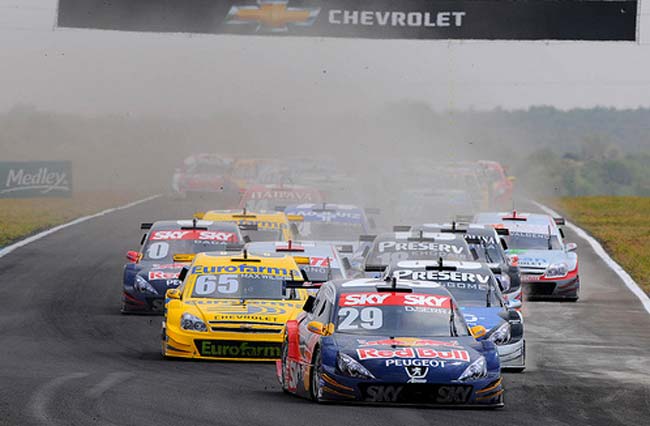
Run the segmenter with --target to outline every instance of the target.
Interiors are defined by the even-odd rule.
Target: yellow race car
[[[243,235],[253,242],[262,241],[286,241],[299,239],[299,233],[295,223],[304,220],[303,216],[297,215],[287,215],[282,212],[249,212],[245,209],[241,210],[214,210],[203,213],[202,211],[193,215],[198,219],[220,222],[233,222],[238,224]]]
[[[185,268],[179,277],[184,282],[176,289],[168,290],[166,294],[165,311],[162,332],[162,352],[165,357],[195,358],[217,360],[258,361],[268,361],[280,358],[282,341],[287,321],[296,318],[308,296],[307,290],[302,288],[303,276],[294,258],[286,255],[250,255],[245,251],[235,256],[226,252],[204,253],[197,254],[191,265]]]

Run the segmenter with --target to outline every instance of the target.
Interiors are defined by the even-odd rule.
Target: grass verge
[[[601,242],[604,247],[617,262],[629,272],[634,279],[646,292],[650,294],[650,197],[622,197],[599,196],[595,197],[566,197],[555,200],[554,205],[560,210],[572,221],[587,231]]]
[[[4,246],[40,231],[72,220],[79,217],[95,213],[105,209],[125,204],[142,197],[138,194],[107,192],[77,192],[70,198],[41,198],[19,199],[0,199],[0,247]]]

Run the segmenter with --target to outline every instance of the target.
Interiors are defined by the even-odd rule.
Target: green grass
[[[76,193],[70,198],[44,198],[22,199],[0,199],[0,247],[20,239],[26,236],[62,223],[112,207],[127,203],[138,198],[135,194],[115,193],[107,191],[103,192],[82,192]]]
[[[595,196],[593,197],[568,197],[557,199],[554,204],[571,220],[597,238],[612,257],[631,274],[634,279],[646,292],[650,294],[650,197],[625,197]]]

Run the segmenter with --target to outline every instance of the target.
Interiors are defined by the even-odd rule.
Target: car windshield
[[[248,237],[253,242],[276,241],[281,241],[284,239],[282,233],[282,229],[277,229],[259,228],[255,230],[242,230],[242,235]]]
[[[492,263],[505,263],[505,261],[501,247],[497,246],[493,244],[469,244],[470,250],[474,249],[473,250],[477,256],[477,260],[481,262]]]
[[[360,235],[364,234],[364,229],[360,223],[326,222],[312,222],[304,222],[299,225],[300,235],[306,239],[321,241],[356,241]]]
[[[223,250],[227,244],[235,244],[240,242],[236,233],[224,231],[209,231],[168,230],[164,231],[152,231],[143,249],[143,261],[172,261],[174,254],[191,254],[210,251],[216,251]]]
[[[507,241],[509,249],[522,250],[561,250],[561,245],[558,236],[545,234],[530,233],[510,232]]]
[[[336,320],[336,330],[340,333],[360,335],[373,335],[409,337],[451,337],[468,335],[468,331],[457,310],[454,308],[454,316],[450,310],[451,298],[447,296],[427,294],[381,292],[383,293],[349,293],[341,295]]]
[[[451,242],[415,241],[406,241],[385,240],[376,242],[371,249],[366,260],[366,265],[376,265],[380,266],[407,260],[436,260],[440,258],[448,260],[474,260],[472,255],[465,246]]]
[[[266,299],[277,300],[291,298],[296,298],[296,294],[295,290],[286,288],[284,279],[273,275],[253,274],[226,274],[210,275],[196,274],[191,277],[192,290],[191,297],[196,298],[227,299]]]

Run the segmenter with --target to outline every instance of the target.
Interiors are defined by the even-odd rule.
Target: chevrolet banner
[[[20,198],[43,197],[69,197],[72,193],[71,163],[66,161],[37,161],[35,162],[0,162],[0,198]]]
[[[637,1],[563,0],[469,0],[465,1],[427,0],[197,0],[59,0],[58,27],[87,28],[132,31],[225,34],[305,36],[389,39],[465,39],[506,40],[586,40],[599,41],[614,40],[635,41],[637,32]]]

